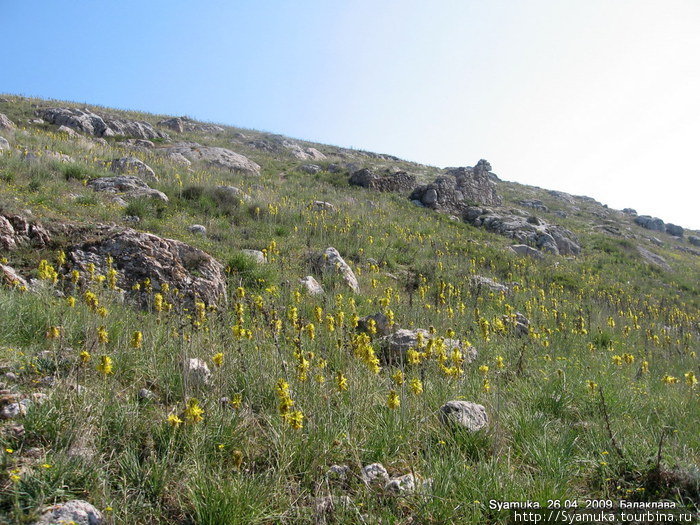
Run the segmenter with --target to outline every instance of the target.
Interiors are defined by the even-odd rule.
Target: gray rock
[[[205,146],[197,143],[189,142],[182,142],[161,150],[166,154],[170,155],[176,153],[181,155],[193,162],[203,162],[212,166],[243,174],[256,175],[260,174],[260,166],[246,157],[242,155],[221,147]]]
[[[547,212],[549,211],[548,207],[540,200],[534,199],[529,200],[522,200],[518,201],[518,204],[535,209],[540,211]]]
[[[362,468],[361,475],[362,480],[368,485],[372,485],[376,483],[381,484],[383,487],[390,479],[387,471],[381,463],[373,463]]]
[[[374,322],[377,337],[382,337],[390,335],[394,330],[394,326],[390,324],[388,317],[380,311],[374,314],[365,316],[359,319],[357,329],[362,332],[370,333],[370,321]]]
[[[259,264],[263,264],[268,263],[264,253],[262,251],[249,249],[242,249],[242,253],[249,257]]]
[[[634,222],[639,225],[645,228],[650,230],[663,232],[665,231],[665,223],[661,219],[653,217],[646,215],[643,215],[635,217]]]
[[[42,159],[51,160],[61,162],[71,163],[75,161],[71,156],[58,152],[47,150],[41,151],[29,151],[25,153],[23,157],[26,162],[33,163],[39,162]]]
[[[0,248],[4,250],[11,251],[21,246],[28,245],[37,248],[44,248],[50,243],[51,239],[49,234],[45,228],[39,223],[29,221],[22,216],[10,214],[2,214],[0,211]]]
[[[349,179],[349,184],[359,186],[378,191],[387,192],[407,192],[412,190],[416,184],[416,180],[415,176],[410,175],[404,171],[392,172],[388,170],[382,173],[377,173],[367,168],[363,168],[352,173]]]
[[[33,525],[101,525],[104,521],[103,517],[100,511],[88,502],[81,500],[72,500],[67,502],[55,505],[46,509],[42,515]]]
[[[16,129],[16,127],[15,123],[10,120],[5,114],[0,113],[0,130],[8,131],[12,131]]]
[[[484,406],[475,403],[459,400],[449,401],[440,408],[440,419],[443,424],[449,425],[453,424],[466,429],[471,432],[476,432],[487,426],[488,422],[488,417]]]
[[[637,216],[637,212],[635,209],[629,208],[624,208],[622,211],[624,214],[632,216]]]
[[[192,233],[201,235],[205,235],[207,234],[207,230],[205,226],[198,224],[194,224],[188,227],[188,231]]]
[[[331,481],[337,480],[342,481],[346,480],[350,472],[349,466],[345,465],[332,465],[326,473],[326,478]]]
[[[147,122],[104,118],[87,109],[67,108],[48,108],[38,111],[38,115],[48,122],[60,126],[64,126],[98,137],[107,137],[121,135],[150,140],[155,139],[169,139],[168,135],[156,130]]]
[[[674,224],[668,223],[666,223],[665,228],[667,233],[670,235],[678,237],[683,237],[684,233],[684,229],[680,226]]]
[[[696,246],[700,246],[700,237],[694,235],[690,235],[688,236],[688,240],[692,245]]]
[[[216,134],[222,133],[226,130],[223,127],[213,124],[197,122],[187,117],[175,117],[162,120],[158,122],[158,126],[163,126],[179,133],[188,132],[198,132]]]
[[[335,206],[329,202],[323,201],[315,201],[308,207],[313,211],[321,212],[322,211],[326,211],[331,212],[335,211]]]
[[[208,385],[211,381],[212,375],[206,363],[202,359],[196,358],[185,359],[184,367],[185,369],[185,376],[189,386],[196,388],[199,388]]]
[[[511,245],[509,249],[518,255],[531,257],[535,259],[542,259],[544,258],[543,254],[539,251],[527,245],[521,244]]]
[[[106,258],[111,257],[113,261],[113,268],[117,270],[117,285],[144,306],[151,305],[152,297],[146,290],[134,290],[134,285],[143,283],[148,278],[157,292],[163,284],[167,283],[171,289],[178,289],[185,304],[192,305],[197,299],[207,304],[215,304],[226,300],[226,280],[223,265],[206,253],[180,241],[158,237],[150,233],[138,232],[128,228],[122,231],[113,232],[100,239],[84,243],[67,250],[67,272],[76,269],[84,273],[92,262],[100,273],[106,273]]]
[[[652,252],[641,246],[637,245],[636,248],[641,257],[648,263],[659,268],[666,270],[670,270],[671,268],[667,261],[661,256]]]
[[[483,276],[479,275],[475,275],[470,278],[471,285],[477,289],[482,288],[486,288],[492,291],[497,293],[504,292],[509,292],[509,288],[506,286],[493,280],[493,279]]]
[[[135,139],[131,138],[123,141],[117,142],[117,145],[124,147],[138,150],[142,151],[146,151],[154,148],[156,146],[152,141],[144,139]]]
[[[159,182],[152,168],[139,159],[131,156],[114,159],[110,162],[110,170],[115,173],[129,175],[136,175],[149,182]]]
[[[324,292],[323,288],[316,280],[313,276],[307,276],[300,279],[300,283],[306,290],[309,295],[322,295]]]
[[[568,204],[575,204],[575,201],[573,196],[567,193],[559,191],[553,190],[548,190],[547,193],[552,196],[557,198],[558,199],[567,203]]]
[[[0,138],[0,151],[4,150],[8,150],[10,149],[10,145],[8,141],[5,138],[1,137]]]
[[[413,330],[407,329],[399,329],[387,336],[380,338],[377,342],[380,349],[380,356],[383,361],[390,364],[398,363],[402,363],[406,361],[406,352],[410,349],[416,349],[418,344],[418,334],[421,333],[425,345],[433,336],[426,330],[418,328]],[[461,341],[454,339],[443,339],[448,356],[452,351],[456,349],[460,350],[466,363],[472,362],[477,357],[477,352],[475,348],[471,346],[465,346]]]
[[[315,174],[320,172],[321,171],[321,167],[315,164],[304,164],[299,167],[299,170],[306,173],[311,174]]]
[[[152,391],[146,388],[141,388],[138,393],[137,396],[139,400],[143,402],[156,400],[155,399],[157,398],[156,394]]]
[[[7,286],[28,288],[28,284],[26,280],[21,276],[17,273],[15,269],[9,266],[0,263],[0,284]]]
[[[137,176],[127,175],[121,175],[114,177],[102,177],[89,180],[86,184],[95,191],[117,194],[127,199],[132,199],[146,197],[168,202],[168,197],[160,191],[152,188]]]
[[[244,202],[248,202],[252,200],[250,196],[238,188],[233,186],[227,185],[219,185],[214,190],[215,194],[218,193],[229,198],[237,199]]]
[[[172,151],[165,151],[165,157],[171,161],[177,164],[188,167],[193,163],[189,160],[182,154],[178,152]]]
[[[350,267],[340,255],[338,251],[333,247],[329,247],[314,257],[313,262],[317,270],[324,274],[334,274],[340,276],[345,283],[353,292],[358,293],[360,292],[359,284],[355,275]]]
[[[67,126],[63,125],[60,125],[56,131],[58,133],[62,133],[67,135],[72,138],[77,138],[82,136],[73,129]]]

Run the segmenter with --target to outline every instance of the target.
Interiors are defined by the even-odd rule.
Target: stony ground
[[[308,143],[276,135],[171,117],[7,96],[0,97],[0,505],[0,523],[509,523],[513,515],[489,502],[604,499],[672,502],[697,514],[700,503],[699,436],[700,238],[697,233],[632,210],[615,211],[592,199],[503,181],[487,161],[449,170],[413,164],[391,156]]]

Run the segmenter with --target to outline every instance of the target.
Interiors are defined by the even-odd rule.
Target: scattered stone
[[[350,267],[340,255],[338,251],[333,247],[329,247],[315,257],[314,263],[317,269],[324,274],[329,273],[333,273],[339,275],[348,286],[356,293],[360,292],[359,284],[355,275]]]
[[[169,151],[171,152],[166,152],[165,156],[171,161],[177,164],[188,167],[192,164],[190,160],[188,160],[185,156],[178,152]]]
[[[185,361],[185,374],[189,385],[195,388],[203,387],[210,383],[212,375],[205,361],[198,358],[190,358]]]
[[[440,408],[440,419],[442,423],[446,425],[455,424],[466,429],[471,432],[475,432],[485,427],[488,423],[488,417],[484,406],[470,402],[459,400],[449,401]]]
[[[377,312],[377,313],[360,318],[358,322],[357,329],[359,331],[382,337],[390,335],[394,330],[394,325],[391,324],[387,316],[381,312]],[[373,333],[370,329],[371,320],[373,322],[375,330]]]
[[[313,276],[307,276],[300,279],[300,283],[306,290],[309,295],[322,295],[324,292],[323,288],[316,280]]]
[[[74,130],[74,129],[64,125],[60,125],[56,131],[58,133],[62,133],[67,135],[72,138],[77,138],[82,136]]]
[[[401,476],[393,478],[385,485],[385,490],[388,492],[392,492],[398,494],[419,492],[428,489],[432,486],[433,480],[431,479],[422,479],[418,478],[411,473]]]
[[[0,151],[4,150],[8,150],[10,149],[10,145],[8,141],[5,138],[1,137],[0,138]]]
[[[256,262],[260,264],[268,263],[264,253],[262,251],[249,249],[242,249],[242,253],[251,258]]]
[[[58,504],[51,507],[44,511],[43,515],[32,525],[101,525],[103,522],[103,517],[100,511],[88,502],[81,500],[72,500],[65,503]]]
[[[143,402],[152,401],[156,399],[157,398],[156,394],[152,391],[146,388],[141,388],[137,394],[138,400]]]
[[[322,211],[335,212],[335,206],[329,202],[321,201],[315,201],[308,207],[313,211],[321,212]]]
[[[260,174],[260,166],[246,157],[242,155],[221,147],[206,146],[192,142],[181,142],[160,150],[167,155],[175,153],[179,154],[191,161],[200,161],[212,166],[243,174],[256,175]]]
[[[395,172],[389,172],[388,170],[382,174],[378,174],[367,168],[363,168],[352,173],[349,179],[349,184],[363,187],[374,190],[385,192],[407,192],[413,189],[416,184],[416,178],[403,171]]]
[[[332,465],[326,473],[326,479],[333,481],[344,481],[347,479],[350,472],[350,467],[347,465]]]
[[[156,146],[152,141],[145,139],[135,139],[131,138],[123,141],[117,142],[117,145],[138,150],[144,151],[152,149]]]
[[[661,256],[652,252],[641,246],[637,245],[636,248],[641,257],[648,263],[664,270],[670,270],[671,268],[667,261]]]
[[[227,185],[219,185],[214,190],[214,194],[215,198],[218,195],[224,197],[236,199],[240,201],[247,202],[252,201],[251,197],[244,192],[238,188],[233,186]]]
[[[663,232],[665,231],[665,223],[661,219],[653,217],[646,215],[643,215],[635,217],[634,222],[639,225],[645,228],[650,230]]]
[[[518,204],[535,209],[540,211],[547,212],[550,210],[548,208],[541,200],[534,199],[530,200],[522,200],[518,201]]]
[[[177,240],[162,238],[149,233],[139,232],[129,228],[108,234],[103,238],[72,247],[67,250],[68,270],[76,269],[86,273],[89,264],[94,264],[98,272],[107,272],[106,259],[111,256],[113,267],[117,272],[117,285],[146,307],[153,298],[143,290],[133,290],[134,286],[148,279],[157,292],[163,284],[167,283],[171,289],[178,289],[185,302],[190,305],[199,299],[207,304],[214,304],[226,299],[226,280],[223,265],[203,251]]]
[[[0,284],[13,287],[28,288],[28,284],[26,280],[17,273],[15,269],[9,266],[0,263]]]
[[[535,259],[544,259],[544,255],[539,251],[527,245],[521,244],[511,245],[509,249],[518,255],[531,257]]]
[[[299,170],[308,174],[314,174],[318,173],[322,170],[320,166],[315,164],[304,164],[299,167]]]
[[[60,162],[71,163],[76,161],[69,155],[58,152],[46,150],[36,152],[34,151],[27,151],[23,156],[24,160],[30,163],[38,162],[42,159],[51,160]]]
[[[89,180],[87,185],[97,192],[104,192],[113,194],[117,194],[127,199],[146,198],[151,198],[165,202],[169,201],[168,197],[163,192],[153,189],[139,177],[132,175],[121,175],[113,177],[102,177]]]
[[[223,127],[212,124],[198,122],[184,116],[165,119],[158,122],[159,127],[160,126],[166,127],[178,133],[189,132],[199,132],[215,134],[222,133],[226,130]]]
[[[158,182],[158,179],[152,168],[139,159],[131,156],[114,159],[110,162],[110,170],[115,173],[129,175],[136,175],[150,182]]]
[[[406,354],[408,350],[417,348],[419,335],[420,333],[425,345],[433,336],[426,330],[418,328],[413,330],[407,329],[399,329],[387,336],[383,337],[378,340],[378,345],[381,351],[381,358],[389,364],[406,362]],[[471,362],[478,356],[475,347],[463,345],[461,341],[454,339],[443,339],[444,344],[448,355],[455,349],[460,350],[466,364]]]
[[[362,468],[361,475],[362,480],[368,485],[372,485],[378,483],[384,486],[390,479],[387,471],[381,463],[373,463]]]
[[[504,292],[508,293],[509,289],[507,286],[497,282],[490,278],[483,276],[479,275],[475,275],[470,278],[472,286],[478,289],[487,288],[492,291],[497,293]]]
[[[204,235],[203,236],[207,234],[207,230],[205,226],[198,224],[194,224],[190,226],[189,225],[188,230],[189,232],[200,235]]]
[[[624,208],[622,211],[624,214],[632,216],[637,216],[637,212],[635,209],[629,208]]]
[[[16,129],[16,127],[15,123],[10,120],[5,114],[0,113],[0,130],[8,131],[12,131]]]
[[[666,233],[673,236],[679,237],[683,237],[684,233],[684,229],[680,226],[674,224],[668,223],[666,223],[665,228]]]
[[[30,245],[37,248],[45,248],[50,242],[50,237],[45,228],[38,223],[33,223],[18,215],[4,214],[0,213],[0,247],[4,250],[11,251],[22,245]]]
[[[700,246],[700,237],[694,235],[690,235],[688,236],[688,240],[692,245],[696,246]]]

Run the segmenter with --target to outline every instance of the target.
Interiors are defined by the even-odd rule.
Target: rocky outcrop
[[[460,400],[454,400],[446,403],[440,407],[440,419],[443,424],[448,425],[455,425],[471,432],[476,432],[487,426],[488,422],[488,417],[484,406],[479,404]]]
[[[495,233],[509,237],[521,243],[530,245],[547,252],[559,255],[578,255],[581,249],[575,235],[570,231],[560,226],[549,224],[536,217],[525,217],[509,214],[499,215],[496,211],[485,208],[469,207],[463,215],[465,221],[475,226],[484,228]]]
[[[415,188],[410,196],[410,200],[418,202],[426,207],[455,214],[461,214],[468,206],[477,204],[493,206],[501,205],[501,197],[497,194],[495,185],[489,176],[491,165],[483,159],[475,167],[457,168],[448,168],[447,176],[439,177],[432,183]]]
[[[226,130],[223,127],[212,124],[198,122],[183,116],[184,117],[175,117],[162,120],[157,123],[160,126],[166,127],[178,133],[189,132],[199,132],[215,134],[222,133]]]
[[[534,248],[530,246],[523,244],[518,244],[512,245],[509,248],[512,252],[518,255],[523,256],[531,257],[535,259],[543,259],[544,257],[542,253]]]
[[[146,180],[152,182],[157,182],[158,178],[152,168],[139,159],[131,156],[114,159],[109,163],[110,170],[115,173],[130,175],[137,175]]]
[[[152,141],[144,139],[127,139],[123,141],[117,142],[117,145],[128,148],[142,151],[146,151],[154,148],[156,146]]]
[[[381,174],[378,174],[368,168],[363,168],[352,173],[349,179],[349,184],[363,187],[374,190],[385,192],[407,192],[413,189],[416,184],[416,177],[403,171],[393,172],[387,171]]]
[[[694,235],[690,235],[688,236],[688,240],[692,245],[696,246],[700,246],[700,237]]]
[[[540,200],[534,199],[528,200],[522,200],[518,201],[518,204],[535,209],[539,211],[548,212],[549,210],[547,206]]]
[[[104,521],[101,512],[91,504],[82,500],[72,500],[67,502],[54,505],[45,510],[41,517],[32,525],[66,525],[70,524],[79,525],[101,525]]]
[[[39,248],[45,248],[50,242],[50,236],[47,230],[38,223],[31,222],[21,216],[9,214],[0,214],[0,248],[4,250],[11,251],[23,245],[27,245]]]
[[[305,147],[284,137],[280,136],[268,135],[263,138],[252,140],[246,143],[248,147],[271,153],[282,154],[286,153],[291,155],[298,160],[322,160],[327,159],[325,155],[315,148],[311,147]]]
[[[107,258],[111,257],[113,266],[117,273],[117,285],[144,305],[153,299],[144,290],[134,290],[134,285],[141,284],[149,278],[154,290],[159,291],[166,282],[171,290],[177,289],[187,303],[191,304],[198,300],[211,304],[219,303],[226,298],[226,284],[223,266],[211,256],[204,252],[180,241],[162,238],[152,234],[127,229],[109,234],[104,238],[72,247],[67,250],[69,268],[86,272],[89,264],[94,264],[98,271],[104,274],[107,270]]]
[[[86,185],[97,192],[104,192],[114,194],[127,199],[143,198],[146,197],[168,202],[168,197],[162,192],[151,187],[138,177],[130,175],[122,175],[114,177],[103,177],[89,180]]]
[[[684,233],[684,229],[680,226],[673,224],[669,223],[665,223],[665,230],[667,234],[678,237],[683,237]]]
[[[659,218],[652,217],[647,215],[643,215],[635,217],[634,222],[640,226],[653,231],[665,232],[665,223]]]
[[[15,123],[10,120],[5,114],[0,113],[0,130],[7,131],[13,131],[17,128],[16,127]]]
[[[206,146],[192,142],[181,142],[160,151],[167,155],[178,154],[193,162],[203,162],[209,165],[235,172],[253,175],[259,175],[261,169],[259,165],[242,155],[221,147]]]
[[[169,139],[168,135],[155,129],[148,122],[130,120],[105,118],[87,109],[67,108],[47,108],[37,112],[38,116],[50,123],[60,126],[65,126],[87,134],[99,137],[124,136],[150,140],[157,139]]]
[[[315,268],[320,272],[324,274],[338,275],[353,292],[360,293],[360,288],[356,276],[350,267],[340,255],[338,251],[333,247],[329,247],[319,254],[317,254],[312,258],[312,262]]]
[[[656,267],[660,268],[664,270],[670,270],[671,268],[667,261],[661,256],[652,252],[641,246],[637,245],[636,248],[641,257],[648,263]]]

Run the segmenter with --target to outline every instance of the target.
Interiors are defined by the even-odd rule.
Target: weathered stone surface
[[[259,175],[261,169],[259,165],[242,155],[221,147],[206,146],[192,142],[181,142],[160,150],[167,155],[179,154],[193,162],[201,161],[212,166],[236,172],[253,175]]]
[[[0,130],[11,131],[15,130],[17,128],[16,127],[15,123],[10,120],[5,114],[0,113]]]
[[[242,249],[242,253],[249,257],[259,264],[264,264],[268,262],[263,252],[259,250],[247,249]]]
[[[251,197],[237,187],[226,185],[219,185],[214,190],[215,194],[218,193],[223,196],[230,198],[234,198],[242,201],[247,202],[251,201]]]
[[[470,205],[478,204],[489,205],[501,205],[501,198],[496,192],[495,185],[489,176],[490,165],[482,159],[474,168],[469,167],[463,168],[448,168],[447,176],[439,177],[432,183],[415,188],[409,198],[418,201],[426,207],[451,213],[460,214]]]
[[[573,196],[567,193],[560,191],[552,190],[548,190],[547,193],[552,196],[568,204],[576,204]]]
[[[223,127],[213,124],[198,122],[188,118],[189,117],[175,117],[162,120],[158,122],[158,125],[166,127],[178,133],[189,132],[199,132],[215,134],[222,133],[226,130]]]
[[[269,135],[265,137],[255,140],[249,141],[246,145],[252,148],[269,152],[270,153],[286,153],[290,154],[295,158],[299,160],[323,160],[327,157],[323,153],[312,147],[305,147],[282,136]]]
[[[450,425],[454,424],[471,432],[476,432],[487,426],[488,422],[488,417],[484,406],[475,403],[459,400],[449,401],[440,408],[440,419],[443,424]]]
[[[509,214],[500,215],[494,211],[486,208],[470,207],[465,210],[463,216],[465,220],[475,226],[484,228],[490,231],[509,237],[522,243],[526,243],[548,252],[559,255],[574,255],[579,254],[581,249],[577,239],[571,231],[556,225],[549,224],[536,217],[525,218],[521,216]]]
[[[684,233],[684,229],[680,226],[674,224],[668,223],[666,223],[665,228],[667,234],[678,237],[683,237]]]
[[[59,152],[47,150],[43,150],[41,151],[29,151],[25,152],[23,157],[26,162],[32,163],[39,162],[41,159],[52,160],[60,162],[74,162],[74,160],[71,156]]]
[[[624,208],[622,211],[624,214],[632,216],[637,216],[637,212],[635,209],[629,208]]]
[[[636,248],[641,257],[648,263],[659,268],[666,270],[670,270],[671,268],[667,261],[661,256],[652,252],[641,246],[637,245]]]
[[[154,149],[155,145],[152,141],[144,139],[135,139],[131,138],[123,141],[117,142],[117,145],[133,149],[145,151],[150,149]]]
[[[62,133],[67,135],[72,138],[77,138],[82,136],[73,129],[67,126],[63,125],[62,125],[57,128],[57,133]]]
[[[378,484],[383,487],[390,479],[386,468],[380,463],[373,463],[363,467],[361,471],[361,479],[368,485]]]
[[[105,118],[87,109],[67,108],[48,108],[38,111],[38,115],[48,122],[60,126],[65,126],[84,133],[98,137],[107,137],[121,135],[150,140],[155,139],[169,139],[168,135],[156,130],[147,122]]]
[[[127,199],[146,197],[157,199],[165,202],[169,201],[168,197],[160,191],[152,188],[138,177],[130,175],[122,175],[114,177],[103,177],[92,179],[87,182],[87,186],[98,192],[103,192],[117,194]]]
[[[11,149],[10,148],[10,145],[8,141],[3,137],[0,137],[0,151],[7,150]]]
[[[537,259],[543,259],[544,257],[542,253],[534,248],[527,245],[521,244],[515,244],[517,245],[512,245],[508,248],[518,255],[524,256],[528,256]]]
[[[203,225],[198,224],[194,224],[188,227],[188,231],[192,233],[202,235],[206,235],[207,231],[206,227]]]
[[[309,207],[312,211],[323,212],[321,211],[334,212],[335,210],[335,206],[329,202],[323,201],[314,201]]]
[[[223,266],[208,254],[180,241],[162,238],[152,234],[126,229],[122,231],[110,233],[105,238],[88,242],[69,248],[67,252],[69,269],[77,269],[85,272],[90,263],[94,264],[100,273],[106,273],[106,258],[111,257],[113,261],[113,266],[117,271],[117,285],[144,305],[151,299],[146,292],[133,290],[134,285],[142,283],[149,278],[155,291],[160,290],[162,285],[167,283],[171,290],[178,289],[187,304],[191,304],[198,299],[210,305],[226,300],[226,282]]]
[[[27,288],[28,284],[26,280],[17,273],[15,269],[9,266],[0,263],[0,285],[15,287],[22,287]]]
[[[410,191],[416,186],[416,177],[403,171],[393,172],[386,171],[379,174],[367,168],[364,168],[353,172],[349,179],[349,184],[363,187],[379,191],[406,192]]]
[[[426,330],[418,328],[413,330],[405,329],[399,329],[387,336],[381,338],[377,341],[380,351],[380,356],[383,361],[390,364],[406,362],[406,352],[410,349],[416,349],[418,345],[419,335],[420,333],[425,346],[433,336]],[[462,354],[465,363],[470,363],[476,358],[477,352],[475,348],[471,346],[465,346],[461,341],[454,339],[443,339],[445,349],[448,355],[455,349],[459,350]]]
[[[635,217],[634,222],[639,225],[645,228],[650,230],[663,232],[665,231],[665,223],[661,219],[653,217],[646,215],[643,215]]]
[[[365,316],[359,319],[357,327],[358,331],[369,333],[378,337],[382,337],[390,335],[395,329],[394,324],[390,323],[389,318],[381,312],[377,312],[377,313]],[[374,331],[369,328],[373,323]]]
[[[339,275],[348,286],[356,293],[360,292],[359,284],[355,275],[350,267],[340,255],[338,251],[333,247],[329,247],[321,253],[316,255],[313,259],[314,266],[323,274],[334,274]]]
[[[299,167],[299,170],[309,174],[315,174],[320,172],[322,168],[318,165],[314,164],[304,164]]]
[[[104,522],[103,517],[100,511],[88,502],[81,500],[73,500],[59,504],[49,507],[33,525],[100,525]]]
[[[18,246],[26,244],[39,248],[46,247],[50,241],[50,235],[42,225],[38,223],[29,221],[19,215],[5,214],[0,214],[0,248],[9,251],[16,249]]]
[[[152,168],[136,157],[129,156],[129,157],[115,158],[109,163],[111,172],[128,175],[136,175],[149,182],[157,182],[158,178]]]
[[[509,290],[508,286],[502,284],[497,282],[490,278],[483,276],[479,275],[475,275],[470,278],[471,285],[475,288],[480,289],[487,289],[494,292],[498,293],[503,292],[508,292]]]
[[[206,386],[211,382],[212,374],[205,361],[198,358],[191,358],[184,361],[185,376],[189,386],[196,388],[200,388]]]
[[[534,199],[528,200],[522,200],[518,201],[518,204],[535,209],[540,211],[547,212],[549,211],[548,207],[540,200]]]
[[[693,235],[689,235],[688,237],[688,241],[695,246],[700,246],[700,237]]]
[[[313,276],[307,276],[300,279],[300,283],[306,290],[309,295],[322,295],[324,292],[323,288],[316,280]]]

